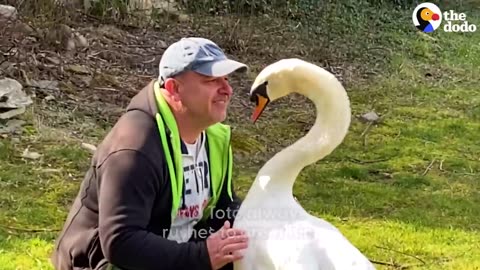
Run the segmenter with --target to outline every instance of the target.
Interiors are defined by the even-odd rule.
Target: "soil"
[[[23,85],[25,90],[39,99],[47,99],[51,105],[56,102],[55,106],[74,108],[81,104],[81,110],[87,113],[98,113],[100,109],[102,114],[119,115],[134,95],[146,84],[157,76],[160,57],[167,46],[181,37],[192,35],[193,30],[189,26],[179,27],[171,27],[163,31],[156,28],[119,27],[112,25],[104,25],[92,20],[71,22],[67,25],[61,23],[46,27],[39,26],[33,27],[34,23],[21,18],[15,21],[9,21],[4,28],[0,29],[0,77],[9,77],[17,80]],[[58,84],[58,88],[40,87],[36,81],[45,80]],[[241,83],[238,78],[233,78],[234,87],[245,89],[246,83]]]
[[[97,138],[86,133],[98,134],[95,130],[99,124],[107,128],[121,115],[133,96],[158,74],[158,64],[162,54],[169,44],[185,36],[206,36],[216,41],[233,58],[249,64],[250,70],[247,75],[236,75],[231,78],[234,95],[230,108],[229,121],[240,123],[236,132],[247,139],[252,138],[252,143],[266,145],[268,141],[256,142],[247,132],[253,125],[248,121],[253,106],[249,103],[248,92],[256,73],[268,63],[284,58],[312,54],[301,43],[296,43],[294,35],[291,40],[284,37],[289,33],[281,33],[282,25],[270,21],[273,26],[269,28],[272,34],[267,38],[261,35],[262,29],[251,28],[258,22],[251,20],[247,23],[239,23],[239,19],[223,20],[194,18],[165,20],[145,27],[108,24],[102,24],[96,19],[85,16],[79,16],[74,21],[41,23],[29,18],[21,18],[7,23],[0,31],[0,77],[8,77],[18,80],[29,94],[35,97],[36,109],[34,113],[39,115],[47,126],[64,129],[77,138],[89,137],[86,142],[95,144]],[[313,118],[308,116],[308,112],[313,111],[312,106],[299,95],[293,95],[270,106],[286,106],[297,109],[299,114],[304,114],[299,130],[308,130]],[[334,66],[326,63],[325,67],[342,79],[351,77],[353,71],[348,67]],[[83,120],[87,116],[95,125]],[[272,147],[266,152],[275,151]],[[316,54],[317,59],[324,56]],[[242,125],[249,127],[242,130]],[[279,147],[288,143],[284,142]]]

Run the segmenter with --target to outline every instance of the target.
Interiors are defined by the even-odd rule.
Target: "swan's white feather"
[[[295,91],[308,97],[315,103],[317,110],[317,118],[314,125],[308,134],[295,143],[278,153],[265,164],[259,172],[243,203],[236,216],[234,227],[244,229],[249,237],[249,246],[244,252],[244,258],[234,263],[234,270],[374,270],[373,264],[354,246],[350,243],[336,227],[324,220],[311,215],[293,198],[292,187],[299,172],[306,166],[324,157],[341,143],[347,132],[350,121],[350,110],[348,97],[344,88],[332,74],[317,66],[299,59],[285,59],[272,64],[261,71],[254,82],[252,89],[268,80],[267,92],[270,99],[274,100]]]

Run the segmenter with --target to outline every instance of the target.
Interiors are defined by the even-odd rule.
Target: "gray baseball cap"
[[[168,47],[163,54],[159,64],[159,80],[161,84],[167,79],[183,72],[189,70],[208,76],[218,77],[225,76],[233,72],[240,71],[246,71],[249,67],[245,64],[228,58],[220,47],[212,41],[204,38],[196,37],[189,37],[187,38],[183,38]]]

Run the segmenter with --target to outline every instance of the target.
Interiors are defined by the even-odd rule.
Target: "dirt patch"
[[[158,74],[158,64],[162,54],[169,44],[185,36],[205,36],[217,42],[233,58],[249,64],[251,70],[245,75],[234,75],[231,79],[234,93],[227,122],[236,126],[237,145],[246,147],[245,151],[247,155],[270,143],[269,148],[261,153],[275,152],[271,136],[249,137],[251,134],[261,132],[265,125],[253,125],[248,121],[253,105],[249,103],[248,94],[250,86],[257,73],[268,64],[283,58],[295,57],[311,59],[335,74],[341,81],[348,83],[360,72],[348,63],[335,60],[335,56],[314,46],[308,46],[301,41],[301,33],[297,32],[295,27],[279,20],[261,17],[256,18],[216,17],[192,17],[185,19],[158,20],[147,27],[130,27],[101,24],[95,19],[86,16],[67,23],[58,23],[40,24],[36,21],[21,17],[17,20],[8,22],[0,32],[0,76],[14,78],[23,84],[27,92],[35,96],[36,107],[34,114],[42,119],[42,125],[68,130],[73,137],[97,136],[102,137],[91,124],[107,129],[115,122],[134,95]],[[313,105],[303,97],[298,95],[292,95],[271,105],[272,119],[284,116],[273,116],[276,107],[280,109],[290,108],[296,110],[292,116],[292,126],[299,127],[301,131],[306,131],[313,121]],[[291,141],[289,139],[279,144],[275,141],[274,145],[285,146]],[[55,87],[45,87],[50,81]],[[247,136],[251,141],[247,143],[243,141]],[[271,114],[266,111],[264,120]],[[299,133],[291,133],[291,137]]]

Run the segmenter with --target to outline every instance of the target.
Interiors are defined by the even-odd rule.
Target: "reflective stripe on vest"
[[[154,94],[158,110],[156,114],[156,120],[159,131],[171,181],[172,194],[173,202],[172,200],[171,218],[173,220],[177,213],[179,207],[183,189],[183,169],[181,155],[181,147],[180,138],[177,125],[173,115],[167,103],[160,92],[160,87],[157,80],[154,84]],[[231,135],[230,126],[218,123],[211,126],[206,129],[206,135],[208,146],[208,150],[210,177],[212,191],[212,197],[204,211],[203,219],[207,219],[217,202],[225,179],[227,180],[227,187],[229,198],[233,201],[231,184],[233,159],[232,150],[230,143]],[[166,133],[167,127],[170,132],[170,143],[174,152],[171,154]]]

